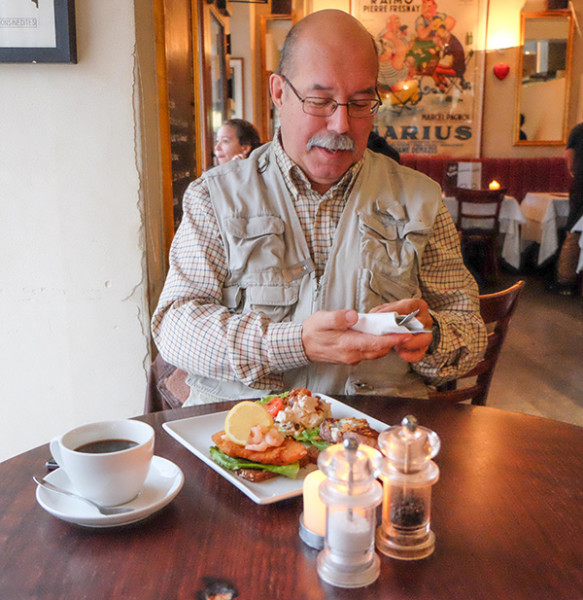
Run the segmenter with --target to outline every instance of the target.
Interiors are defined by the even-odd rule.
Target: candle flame
[[[489,187],[490,190],[499,190],[501,186],[500,187],[500,183],[495,180],[491,181],[493,182],[490,182]]]

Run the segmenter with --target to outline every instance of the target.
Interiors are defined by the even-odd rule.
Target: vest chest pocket
[[[236,280],[245,272],[257,272],[281,266],[285,251],[283,235],[285,228],[283,221],[279,216],[265,215],[249,217],[233,217],[225,219],[224,225],[226,238],[225,243],[228,259],[229,269]]]
[[[297,304],[299,295],[299,286],[295,285],[287,286],[273,285],[271,286],[248,286],[245,292],[245,300],[243,312],[247,312],[251,311],[262,312],[276,322],[288,321]]]
[[[359,214],[359,230],[361,237],[361,253],[365,268],[371,268],[375,266],[385,271],[390,270],[390,264],[400,264],[403,245],[403,241],[399,234],[399,225],[397,221],[388,215],[374,214]]]
[[[426,243],[428,233],[426,229],[411,227],[412,224],[404,220],[398,220],[386,213],[361,214],[359,216],[359,230],[361,237],[361,265],[358,288],[359,310],[367,311],[379,304],[417,296],[419,292],[418,274],[419,268],[419,253]]]
[[[417,269],[414,270],[410,278],[401,278],[387,277],[378,271],[374,272],[364,268],[359,274],[358,283],[358,308],[359,312],[368,312],[373,308],[379,305],[396,301],[403,299],[421,297],[417,276]]]

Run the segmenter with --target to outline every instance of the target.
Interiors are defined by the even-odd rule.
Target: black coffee
[[[106,453],[115,452],[128,449],[138,445],[138,443],[127,439],[107,439],[95,441],[79,446],[74,451],[86,453]]]

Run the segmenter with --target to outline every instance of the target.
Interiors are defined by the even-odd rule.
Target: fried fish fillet
[[[236,457],[264,464],[283,465],[291,464],[301,459],[306,456],[307,451],[303,444],[291,438],[286,437],[282,445],[278,447],[274,447],[263,451],[258,451],[248,450],[244,447],[231,441],[226,435],[224,431],[216,432],[212,437],[212,440],[221,451],[231,457]]]
[[[333,443],[342,443],[346,436],[351,435],[357,439],[360,444],[364,444],[378,449],[377,439],[379,434],[376,430],[372,429],[365,419],[350,417],[339,419],[330,418],[325,420],[320,427],[320,435],[323,440]]]

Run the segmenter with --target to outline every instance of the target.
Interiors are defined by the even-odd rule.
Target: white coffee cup
[[[140,421],[128,420],[115,420],[88,424],[75,428],[50,441],[50,450],[58,465],[64,470],[72,484],[74,492],[105,506],[111,506],[126,503],[136,497],[142,488],[148,473],[153,455],[154,445],[154,429],[149,425]],[[111,441],[114,447],[125,446],[120,442],[126,441],[136,444],[124,449],[112,451],[96,451],[95,444],[92,448],[86,446],[101,441]],[[78,449],[86,445],[82,452]]]

